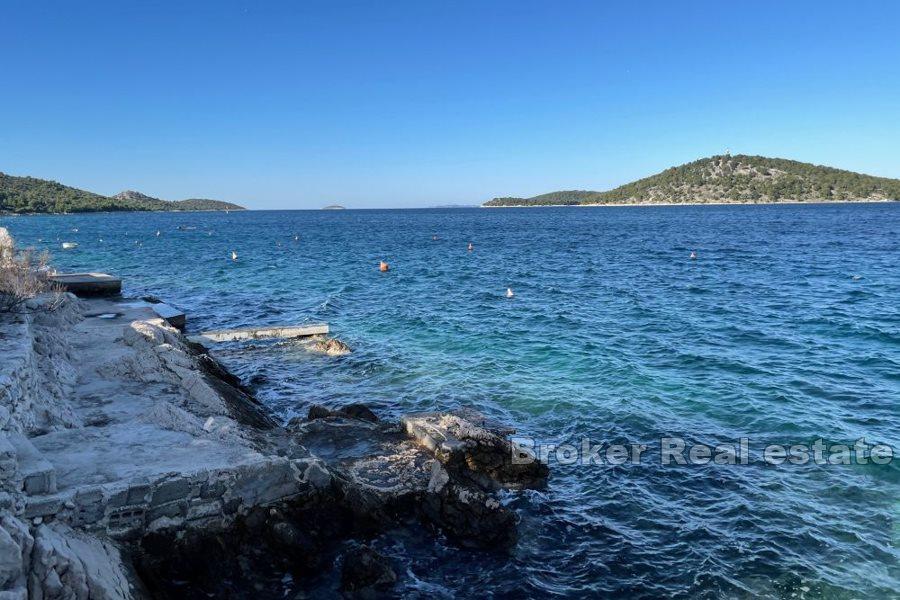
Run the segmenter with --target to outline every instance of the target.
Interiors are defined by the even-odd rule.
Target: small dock
[[[264,339],[289,339],[329,334],[329,326],[323,323],[294,326],[269,326],[210,331],[205,332],[195,335],[187,336],[190,341],[201,344],[210,343],[234,341]]]
[[[70,292],[78,296],[113,296],[121,293],[122,279],[103,273],[69,273],[67,274],[57,274],[48,276],[49,280],[60,285],[65,291]]]

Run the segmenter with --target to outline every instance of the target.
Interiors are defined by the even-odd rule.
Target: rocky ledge
[[[301,582],[343,564],[338,592],[369,595],[390,587],[398,577],[383,557],[362,543],[339,555],[339,541],[360,538],[410,522],[423,523],[465,547],[505,551],[516,543],[516,516],[496,498],[497,490],[541,486],[549,473],[542,464],[513,465],[509,431],[472,412],[410,414],[398,423],[382,421],[362,404],[335,410],[312,406],[309,417],[281,426],[251,394],[201,347],[190,343],[142,302],[66,298],[52,307],[33,299],[20,314],[0,314],[0,556],[0,598],[169,598],[283,594],[282,576]],[[339,355],[345,348],[325,349]]]

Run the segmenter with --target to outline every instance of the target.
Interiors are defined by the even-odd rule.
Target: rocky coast
[[[389,563],[364,543],[368,537],[389,527],[423,526],[450,539],[465,551],[507,552],[516,542],[516,515],[498,500],[498,490],[543,486],[549,471],[541,463],[513,464],[510,431],[471,411],[406,415],[400,422],[383,421],[364,405],[310,408],[308,417],[283,424],[201,346],[191,342],[163,320],[144,302],[125,299],[80,299],[66,293],[61,298],[35,297],[16,311],[0,314],[0,599],[227,597],[251,591],[258,597],[282,597],[286,573],[302,595],[304,579],[329,571],[339,572],[339,592],[350,595],[388,592],[398,577]],[[340,540],[359,540],[348,549],[336,551]]]

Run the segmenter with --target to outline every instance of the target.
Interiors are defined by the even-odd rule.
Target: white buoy
[[[233,261],[236,261],[238,259],[238,255],[235,250],[231,252],[231,257]]]
[[[514,294],[511,288],[507,288],[506,297],[509,298],[515,297],[514,296]]]
[[[157,230],[155,235],[156,235],[158,238],[161,234],[160,230]]]
[[[692,260],[696,260],[697,258],[696,252],[695,251],[691,251],[690,255],[690,259]]]

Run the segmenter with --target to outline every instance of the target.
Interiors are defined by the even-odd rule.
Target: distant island
[[[900,200],[900,180],[867,175],[839,169],[784,159],[755,156],[726,154],[706,158],[668,169],[655,175],[629,183],[605,192],[576,190],[553,192],[529,198],[497,197],[482,205],[488,207],[567,205],[707,204],[728,203],[841,202]]]
[[[206,199],[189,199],[178,201],[166,201],[133,191],[124,191],[114,196],[105,196],[68,186],[52,181],[29,177],[19,177],[0,173],[0,213],[54,213],[120,211],[195,211],[244,210],[244,207],[232,203]]]
[[[334,204],[336,205],[329,205],[322,208],[322,210],[345,210],[345,206],[338,205]]]

